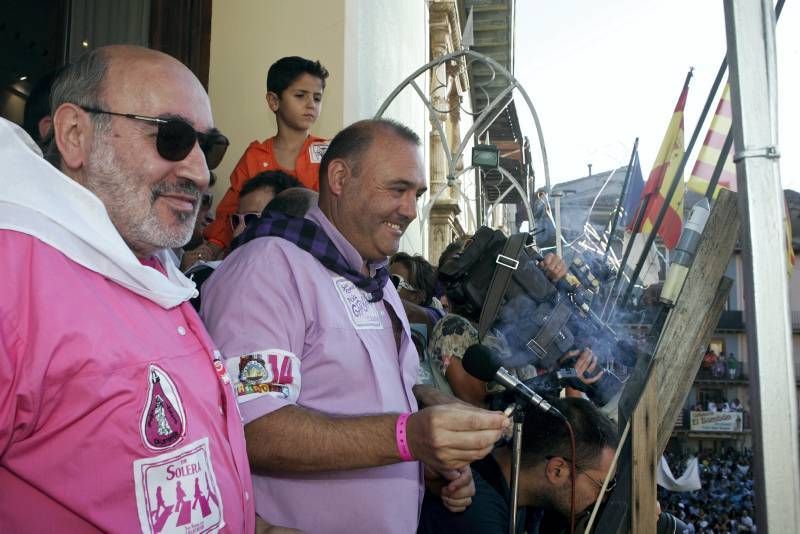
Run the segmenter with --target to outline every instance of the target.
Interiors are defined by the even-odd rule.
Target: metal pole
[[[514,414],[513,441],[512,450],[511,479],[511,485],[510,489],[511,497],[511,511],[509,525],[509,534],[516,534],[517,518],[518,500],[519,473],[521,458],[521,444],[525,412],[527,407],[518,406]]]
[[[784,204],[778,163],[777,134],[777,89],[775,35],[775,17],[770,0],[724,0],[728,52],[731,59],[731,87],[734,123],[739,201],[743,224],[743,244],[747,337],[752,370],[750,384],[753,427],[756,516],[759,532],[778,534],[800,532],[800,463],[798,459],[798,424],[786,266],[785,231],[783,222]]]
[[[647,194],[644,198],[637,211],[636,219],[632,228],[631,235],[623,254],[618,272],[611,290],[608,294],[604,305],[602,317],[606,319],[611,316],[605,316],[605,310],[610,302],[614,299],[614,294],[618,296],[617,292],[624,277],[624,271],[635,241],[636,234],[640,231],[643,220],[649,204],[650,194]],[[612,311],[616,305],[611,306]]]
[[[551,195],[555,202],[555,225],[556,253],[558,256],[563,258],[563,253],[561,237],[562,237],[561,224],[561,199],[564,195],[560,192],[553,192]]]
[[[637,136],[631,153],[626,174],[615,211],[613,212],[611,229],[610,230],[607,244],[603,259],[603,263],[606,262],[611,245],[612,238],[616,229],[620,214],[627,190],[632,172],[632,168],[636,157],[638,147],[639,139]]]

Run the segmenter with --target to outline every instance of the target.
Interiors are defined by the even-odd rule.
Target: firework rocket
[[[673,254],[673,260],[670,264],[660,297],[660,301],[670,307],[674,305],[683,287],[689,268],[693,261],[704,228],[710,213],[710,206],[707,198],[703,198],[693,207],[675,250]]]

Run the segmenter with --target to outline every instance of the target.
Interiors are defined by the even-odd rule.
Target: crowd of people
[[[659,487],[659,501],[662,507],[683,521],[697,534],[733,534],[741,532],[757,532],[753,514],[754,506],[754,490],[752,468],[752,451],[746,448],[739,451],[729,447],[718,451],[702,450],[695,454],[664,454],[673,473],[682,473],[690,457],[696,456],[699,462],[701,489],[694,491],[682,493],[669,492]]]
[[[736,358],[733,352],[726,353],[722,351],[718,353],[710,347],[709,347],[705,353],[703,358],[699,375],[702,378],[709,378],[735,380],[739,378],[742,372],[740,363]]]
[[[699,402],[694,404],[691,409],[693,411],[724,412],[743,412],[745,411],[740,399],[735,398],[731,401],[723,400],[724,399],[709,400],[705,403]]]
[[[166,54],[132,46],[110,46],[92,50],[53,76],[43,117],[27,121],[30,136],[8,121],[0,120],[0,220],[1,261],[0,330],[0,472],[0,527],[15,532],[182,531],[285,532],[506,532],[511,521],[509,415],[503,386],[468,371],[462,361],[476,346],[508,361],[508,374],[523,380],[562,369],[573,377],[550,413],[528,410],[519,478],[518,532],[561,532],[596,501],[611,478],[618,433],[615,422],[585,395],[605,374],[589,346],[538,339],[548,356],[514,363],[521,338],[483,322],[480,307],[442,283],[441,268],[474,257],[483,233],[451,244],[435,266],[424,258],[398,252],[401,237],[417,214],[417,200],[427,190],[419,136],[405,125],[389,120],[365,120],[346,126],[331,141],[310,134],[321,108],[328,71],[317,61],[292,56],[276,61],[267,72],[266,103],[276,117],[277,135],[248,145],[214,214],[208,187],[230,143],[214,124],[208,95],[191,71]],[[549,297],[569,269],[560,257],[537,257],[527,275]],[[575,447],[561,419],[572,425]]]

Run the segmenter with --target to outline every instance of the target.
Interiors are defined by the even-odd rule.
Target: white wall
[[[423,0],[345,0],[344,69],[343,121],[345,125],[363,119],[373,117],[393,90],[403,82],[405,78],[428,61],[428,27],[427,6]],[[428,132],[430,128],[426,108],[411,87],[407,87],[389,106],[383,116],[397,120],[412,128],[420,137],[423,143],[426,175],[429,167],[428,144]],[[401,249],[410,253],[424,253],[427,240],[427,231],[422,232],[418,219],[407,230],[401,242]],[[422,90],[427,93],[428,83],[426,77],[416,79]],[[419,201],[420,208],[426,203],[427,197]]]

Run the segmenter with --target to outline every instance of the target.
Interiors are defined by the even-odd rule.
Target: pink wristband
[[[411,413],[404,413],[399,415],[396,424],[396,444],[401,460],[405,462],[414,461],[414,458],[408,445],[407,436],[407,423]]]

